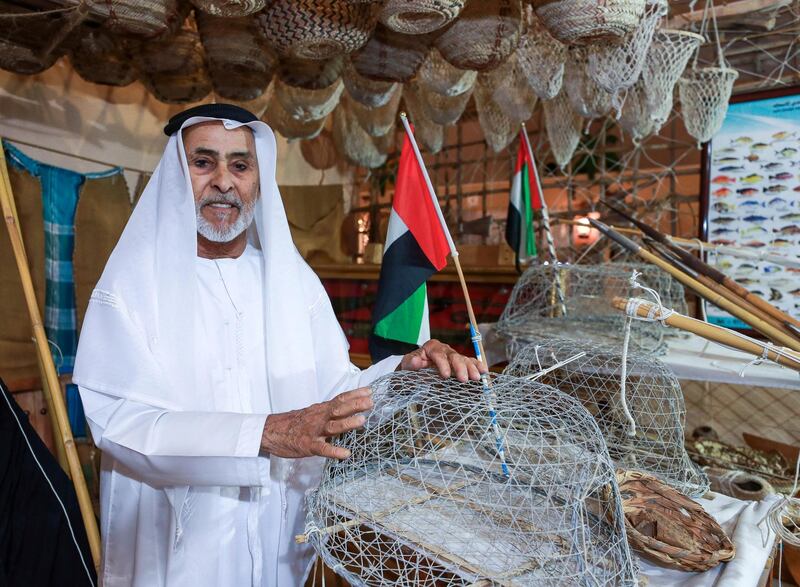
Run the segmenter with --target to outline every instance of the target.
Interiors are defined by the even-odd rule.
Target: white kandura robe
[[[80,392],[95,441],[103,453],[101,480],[101,528],[104,558],[101,583],[106,586],[235,587],[247,585],[289,586],[301,583],[309,563],[310,548],[296,545],[293,537],[304,529],[303,490],[315,482],[309,478],[281,480],[282,466],[269,465],[269,457],[258,456],[264,422],[271,410],[265,362],[262,287],[264,277],[260,251],[250,246],[240,258],[212,260],[197,258],[196,339],[185,343],[194,346],[197,360],[196,387],[213,389],[214,412],[171,411],[80,387]],[[307,268],[302,281],[311,320],[319,402],[347,390],[363,386],[396,368],[400,357],[390,357],[362,372],[349,363],[347,344],[320,280]]]

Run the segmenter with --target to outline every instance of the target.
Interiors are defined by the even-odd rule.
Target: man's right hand
[[[311,405],[307,408],[288,412],[269,415],[266,420],[261,443],[261,452],[285,458],[297,458],[315,456],[330,458],[345,459],[350,456],[350,450],[340,447],[335,447],[327,442],[328,437],[335,436],[351,430],[361,428],[366,420],[360,413],[373,407],[370,388],[364,387],[343,393],[326,402]]]

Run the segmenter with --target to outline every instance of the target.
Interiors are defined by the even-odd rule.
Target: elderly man
[[[206,105],[176,115],[164,130],[170,136],[164,155],[130,219],[92,295],[83,328],[74,374],[95,441],[103,452],[101,480],[101,528],[104,551],[102,578],[104,586],[184,586],[300,585],[309,568],[311,551],[294,543],[294,535],[302,531],[304,493],[318,481],[323,457],[345,459],[348,452],[329,443],[329,437],[363,426],[362,412],[371,408],[369,383],[394,369],[437,368],[442,376],[478,379],[480,366],[435,340],[404,357],[390,357],[362,372],[349,363],[347,344],[322,285],[294,248],[275,179],[276,148],[273,132],[249,112],[230,105]]]

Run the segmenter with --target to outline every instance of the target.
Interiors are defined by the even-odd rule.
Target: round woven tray
[[[391,82],[405,82],[413,77],[425,59],[432,38],[428,35],[420,35],[414,36],[397,33],[383,26],[379,25],[370,39],[363,48],[351,56],[351,61],[355,69],[360,75],[370,79]]]
[[[303,157],[309,165],[318,170],[325,170],[333,167],[337,163],[338,157],[332,134],[329,130],[323,129],[317,137],[302,141],[300,146]]]
[[[371,80],[362,76],[358,73],[350,62],[348,62],[342,72],[342,79],[349,95],[358,102],[368,107],[373,108],[383,106],[389,102],[394,94],[399,91],[400,86],[395,82],[388,82]]]
[[[457,17],[463,8],[465,0],[416,0],[412,2],[405,0],[386,0],[381,8],[379,19],[383,24],[394,31],[406,34],[419,34],[430,33],[443,27]]]
[[[617,478],[621,495],[628,539],[633,548],[649,559],[669,567],[685,571],[700,572],[713,568],[722,562],[731,560],[735,555],[735,547],[719,525],[698,503],[650,475],[636,471],[617,471]]]
[[[507,59],[518,45],[522,27],[522,13],[521,0],[498,0],[494,2],[487,2],[483,0],[470,0],[456,20],[442,32],[436,41],[436,46],[446,60],[457,68],[480,71],[492,69]]]
[[[645,0],[533,0],[534,9],[544,27],[557,39],[566,45],[575,45],[617,41],[635,29],[644,14]]]
[[[288,58],[283,58],[279,61],[277,76],[287,85],[308,89],[320,89],[328,87],[339,79],[344,62],[342,57],[335,57],[329,60],[307,60]]]
[[[265,7],[267,0],[191,0],[192,4],[201,11],[213,16],[224,17],[239,17],[251,15],[261,10]]]
[[[325,59],[353,52],[365,44],[369,38],[377,21],[377,7],[369,4],[351,4],[341,0],[275,0],[257,16],[261,30],[269,42],[283,55],[306,59]]]
[[[69,52],[71,63],[78,75],[90,82],[103,85],[118,86],[126,86],[137,79],[137,73],[127,56],[121,48],[121,43],[102,30],[82,27],[77,32]]]

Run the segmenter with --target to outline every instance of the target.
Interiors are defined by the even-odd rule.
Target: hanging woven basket
[[[189,6],[181,3],[177,0],[103,0],[88,3],[90,13],[103,22],[103,27],[112,32],[148,39],[160,38],[171,34],[181,27],[189,12]]]
[[[206,56],[209,72],[215,92],[225,99],[239,101],[253,100],[263,94],[277,67],[278,60],[265,41],[257,32],[253,19],[240,17],[222,18],[196,12],[195,18],[200,37]]]
[[[614,102],[614,96],[601,88],[588,75],[587,70],[588,54],[586,48],[580,47],[572,47],[569,51],[565,67],[563,87],[574,110],[581,116],[592,119],[607,115],[612,109]]]
[[[128,85],[137,79],[137,73],[130,60],[121,48],[121,43],[102,30],[82,27],[75,36],[69,52],[71,64],[80,77],[90,82],[103,85],[116,86],[124,86]]]
[[[326,117],[318,120],[302,121],[295,119],[285,110],[280,102],[273,93],[273,95],[266,110],[260,119],[287,139],[310,139],[318,136],[325,126]]]
[[[699,144],[709,141],[720,129],[724,120],[735,81],[738,77],[738,73],[735,69],[710,67],[688,71],[678,82],[682,116],[686,128],[689,134],[697,140]]]
[[[469,0],[458,19],[445,29],[437,39],[435,44],[446,61],[460,69],[483,71],[493,69],[508,58],[518,45],[522,26],[521,15],[521,0],[498,0],[491,2],[483,0]]]
[[[142,79],[143,84],[154,96],[159,101],[170,104],[181,104],[197,102],[206,97],[212,90],[211,82],[205,71],[201,69],[190,74],[178,72],[159,72],[151,74],[143,74]]]
[[[373,141],[378,151],[387,156],[394,151],[395,145],[395,140],[396,136],[394,131],[390,131],[381,136],[373,137]]]
[[[267,39],[281,55],[304,59],[326,59],[350,53],[362,47],[370,37],[377,21],[377,7],[367,4],[350,4],[342,0],[275,0],[257,16],[261,30]]]
[[[333,113],[333,132],[334,142],[340,155],[352,164],[363,167],[370,168],[380,167],[386,160],[387,156],[379,151],[372,139],[358,123],[354,115],[350,113],[346,103],[342,103]]]
[[[537,15],[544,26],[556,39],[567,45],[579,45],[612,42],[617,42],[635,29],[644,13],[645,0],[533,0],[533,5]]]
[[[436,153],[440,151],[443,145],[444,139],[444,127],[433,122],[425,116],[424,106],[416,92],[413,85],[409,85],[404,88],[404,102],[407,112],[409,121],[413,124],[415,137],[418,144],[431,153]]]
[[[39,73],[51,67],[64,52],[69,39],[65,40],[65,34],[60,34],[63,27],[67,27],[75,35],[76,31],[73,29],[85,15],[78,12],[78,8],[55,15],[46,13],[43,15],[31,10],[12,4],[4,4],[1,10],[2,14],[0,21],[0,68],[15,73],[27,75]]]
[[[47,56],[40,56],[38,51],[23,45],[9,41],[0,38],[0,69],[19,74],[28,75],[40,73],[53,65],[58,58],[58,55],[54,53]]]
[[[289,86],[277,79],[274,86],[275,97],[281,104],[286,112],[293,118],[301,122],[315,121],[326,117],[338,104],[344,88],[342,82],[338,81],[326,88],[315,90],[311,90]]]
[[[518,125],[510,119],[494,101],[492,97],[493,88],[484,85],[479,78],[473,91],[479,122],[486,142],[495,153],[502,151],[512,142],[519,129]]]
[[[342,79],[349,95],[356,101],[370,108],[374,108],[383,106],[389,102],[394,94],[400,91],[400,86],[395,82],[388,82],[371,80],[362,76],[358,73],[349,61],[342,72]]]
[[[544,121],[550,147],[555,160],[563,171],[570,161],[580,141],[581,132],[583,121],[580,115],[573,110],[564,89],[552,100],[543,101]]]
[[[157,40],[140,42],[132,52],[134,62],[140,71],[148,74],[177,72],[189,75],[205,67],[205,59],[198,33],[191,28],[183,27],[173,36]]]
[[[626,531],[631,547],[647,558],[669,567],[689,572],[703,572],[735,557],[735,547],[719,525],[698,503],[650,475],[637,471],[617,471],[617,477],[625,520]]]
[[[335,57],[326,61],[283,58],[279,61],[277,77],[287,85],[308,89],[323,89],[335,83],[340,77],[344,62],[342,57]]]
[[[352,99],[348,99],[347,107],[353,114],[361,126],[370,136],[375,137],[383,136],[396,126],[397,114],[402,94],[399,88],[388,103],[382,106],[374,108],[370,108]]]
[[[412,87],[412,90],[416,95],[422,109],[422,114],[433,122],[440,125],[451,125],[456,123],[463,113],[472,95],[472,90],[453,96],[445,96],[432,91],[414,80],[405,85],[407,88]]]
[[[303,140],[300,145],[301,153],[306,162],[315,169],[322,170],[326,170],[335,166],[338,160],[338,156],[334,142],[332,133],[327,129],[323,129],[318,136],[307,140]]]
[[[477,78],[478,72],[456,68],[445,60],[437,49],[432,48],[416,75],[417,81],[428,90],[444,96],[457,96],[471,90]]]
[[[429,35],[411,36],[397,33],[379,25],[372,36],[363,48],[351,56],[352,63],[356,71],[362,76],[373,80],[404,83],[415,75],[425,58],[432,40]]]
[[[261,10],[265,7],[267,0],[191,0],[192,4],[198,9],[203,12],[210,15],[220,17],[244,17],[255,13]]]
[[[567,55],[567,47],[551,35],[544,27],[537,16],[526,5],[526,14],[527,26],[521,37],[519,46],[516,52],[518,62],[527,79],[528,83],[540,99],[546,100],[554,98],[560,91],[563,79],[564,67]]]
[[[440,29],[455,19],[463,8],[465,0],[415,0],[411,2],[407,0],[385,0],[379,15],[380,22],[390,29],[403,34],[423,34],[432,32]]]
[[[652,134],[657,130],[647,104],[645,90],[641,80],[628,91],[618,122],[621,127],[632,137],[634,144],[638,144],[642,139]]]
[[[518,124],[530,119],[537,101],[537,96],[530,87],[516,57],[516,53],[497,68],[479,75],[480,82],[483,86],[491,89],[492,99],[507,117]]]

